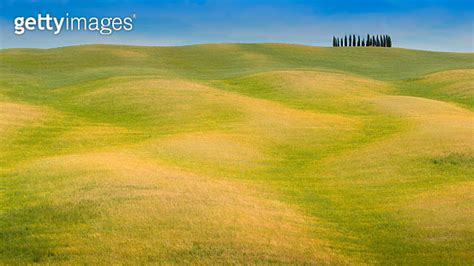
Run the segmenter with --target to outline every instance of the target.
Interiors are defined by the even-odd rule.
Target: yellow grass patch
[[[26,104],[10,102],[0,102],[0,136],[6,132],[7,130],[11,130],[23,126],[44,116],[44,111],[39,108]]]
[[[192,156],[196,161],[213,161],[225,164],[242,162],[247,163],[257,162],[263,155],[251,143],[245,141],[243,137],[239,138],[229,134],[225,134],[214,132],[208,132],[206,133],[199,133],[175,135],[160,140],[158,145],[160,150],[162,149],[164,153],[172,153],[184,157]]]
[[[69,248],[59,247],[52,252],[58,253],[95,254],[85,257],[80,257],[83,263],[85,258],[90,263],[119,261],[126,258],[136,261],[185,262],[189,259],[195,262],[209,263],[213,261],[240,262],[259,261],[314,263],[323,262],[328,263],[347,262],[344,258],[331,252],[329,242],[309,236],[310,226],[324,226],[318,221],[304,216],[291,207],[274,199],[270,191],[242,183],[233,182],[223,179],[214,179],[158,164],[154,161],[139,158],[126,152],[63,156],[45,159],[34,163],[21,170],[27,175],[35,175],[33,183],[37,183],[44,191],[48,191],[48,199],[55,205],[61,206],[86,202],[92,202],[102,214],[77,228],[83,232],[68,231],[68,235],[56,235],[57,241],[66,242]],[[204,254],[196,253],[197,257],[193,256],[195,248],[201,250]],[[64,179],[66,183],[60,183]]]
[[[381,110],[403,115],[412,118],[426,118],[444,116],[472,116],[472,112],[468,110],[446,102],[417,97],[407,96],[384,96],[373,99],[374,102],[382,108]]]
[[[409,219],[417,231],[421,230],[428,233],[427,241],[440,242],[445,242],[454,241],[459,238],[462,239],[468,234],[474,234],[474,222],[472,218],[472,213],[474,213],[474,182],[461,182],[457,184],[442,186],[435,190],[420,193],[414,196],[406,206],[404,213]]]
[[[423,148],[418,145],[402,146],[404,150],[409,149],[419,149],[425,152],[428,151],[474,151],[474,141],[473,137],[474,127],[474,114],[468,110],[449,103],[422,98],[405,96],[385,96],[374,99],[374,102],[378,105],[385,111],[400,115],[407,119],[415,128],[405,134],[414,143],[420,144]]]
[[[447,82],[456,82],[470,80],[472,81],[474,78],[474,69],[459,69],[455,70],[441,71],[424,76],[422,80],[432,82],[438,82],[442,83]]]
[[[371,96],[392,91],[391,86],[384,82],[365,78],[347,74],[343,74],[315,71],[272,71],[248,76],[242,79],[250,79],[261,80],[268,83],[269,85],[273,85],[275,89],[288,90],[300,94],[306,94],[315,93],[321,96],[328,95],[334,96],[335,95],[346,97],[361,96]]]
[[[463,69],[459,70],[452,70],[439,72],[428,75],[421,79],[422,82],[439,84],[444,87],[440,89],[449,95],[474,97],[474,69]]]
[[[92,98],[104,95],[114,95],[126,93],[131,93],[126,95],[129,99],[141,98],[144,96],[151,96],[160,92],[165,91],[172,93],[197,92],[205,91],[210,88],[206,86],[195,82],[179,79],[155,79],[150,78],[142,80],[132,80],[132,81],[125,79],[123,83],[115,84],[111,86],[101,87],[90,92],[81,95],[85,98]],[[143,98],[143,100],[147,100],[147,98]]]
[[[63,140],[71,141],[75,142],[88,141],[94,140],[99,142],[117,135],[123,134],[134,133],[129,130],[125,128],[114,126],[103,124],[105,125],[98,125],[82,126],[74,128],[62,135]]]

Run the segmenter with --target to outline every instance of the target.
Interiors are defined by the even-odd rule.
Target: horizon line
[[[30,49],[41,50],[45,50],[65,48],[69,47],[90,46],[115,46],[138,47],[154,47],[158,48],[163,47],[188,47],[192,46],[215,45],[280,45],[288,45],[303,46],[319,48],[350,49],[355,49],[359,48],[368,49],[401,49],[405,50],[418,51],[440,53],[474,54],[474,51],[452,51],[430,50],[418,49],[402,47],[391,47],[353,46],[344,46],[334,47],[329,45],[327,46],[315,45],[298,43],[286,42],[218,42],[212,43],[199,43],[176,45],[134,45],[130,44],[110,43],[92,43],[76,44],[60,46],[50,47],[0,47],[0,51],[9,50]]]

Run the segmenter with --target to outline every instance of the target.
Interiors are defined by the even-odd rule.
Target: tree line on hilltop
[[[366,47],[372,46],[375,47],[392,47],[392,38],[388,35],[375,35],[371,36],[368,33],[366,38],[361,38],[360,35],[356,37],[355,33],[352,35],[346,36],[339,38],[333,35],[333,47],[340,47],[344,46],[361,47],[359,46]]]

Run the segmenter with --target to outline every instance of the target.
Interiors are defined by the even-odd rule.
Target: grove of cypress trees
[[[371,46],[376,47],[392,47],[392,41],[391,36],[387,34],[378,35],[373,35],[367,34],[367,39],[358,35],[352,34],[341,37],[333,36],[332,41],[332,47],[341,47],[345,46],[354,47],[367,47]]]

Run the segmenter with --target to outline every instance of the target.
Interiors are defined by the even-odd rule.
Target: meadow
[[[0,264],[216,264],[443,264],[472,265],[474,237],[474,54],[419,51],[395,48],[349,47],[328,48],[285,44],[211,44],[176,47],[148,47],[97,45],[75,46],[51,49],[0,49]]]

